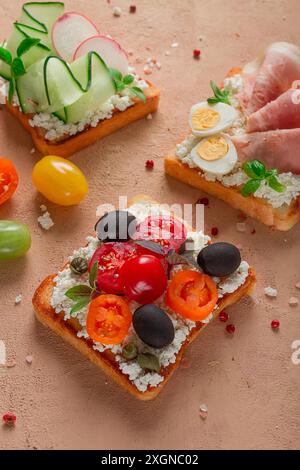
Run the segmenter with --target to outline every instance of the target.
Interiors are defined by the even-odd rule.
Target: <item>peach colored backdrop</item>
[[[60,208],[46,202],[56,225],[47,233],[38,226],[39,206],[46,201],[36,193],[31,183],[31,169],[40,156],[31,154],[32,144],[27,134],[4,110],[0,112],[0,153],[13,160],[19,171],[21,182],[14,199],[0,208],[0,217],[21,220],[30,224],[34,244],[25,259],[0,265],[0,338],[6,342],[9,360],[16,359],[16,367],[6,370],[0,369],[0,416],[9,409],[16,413],[18,421],[15,429],[0,428],[0,448],[5,449],[80,449],[151,449],[183,449],[299,448],[300,403],[299,399],[300,367],[291,362],[291,343],[300,337],[300,308],[288,306],[288,299],[300,293],[293,285],[300,280],[299,259],[299,225],[288,233],[272,233],[265,227],[251,220],[246,220],[247,233],[237,233],[238,212],[210,197],[210,206],[205,210],[207,230],[218,225],[221,237],[241,245],[243,254],[258,270],[258,284],[255,295],[256,302],[247,299],[230,309],[230,316],[237,329],[233,337],[226,336],[223,324],[217,321],[206,330],[188,352],[189,368],[179,370],[160,397],[155,402],[141,403],[127,395],[77,352],[36,322],[31,305],[33,290],[45,276],[56,271],[73,248],[80,246],[94,227],[96,205],[105,202],[116,203],[118,194],[131,196],[146,189],[150,195],[165,202],[196,202],[199,192],[165,177],[163,171],[163,155],[187,129],[187,117],[190,106],[208,95],[210,78],[220,82],[228,69],[254,58],[264,46],[273,41],[284,40],[299,43],[299,22],[300,6],[298,0],[113,0],[123,11],[120,18],[113,17],[110,5],[104,0],[67,0],[65,8],[84,12],[100,25],[101,31],[117,38],[126,48],[134,50],[134,57],[143,60],[136,68],[141,72],[148,57],[156,57],[163,65],[151,77],[162,89],[160,112],[152,119],[138,122],[73,157],[89,179],[91,193],[79,207]],[[2,0],[0,5],[1,39],[7,36],[23,2],[16,0]],[[278,299],[270,301],[264,296],[263,288],[270,285],[279,289]],[[208,417],[205,422],[197,415],[200,403],[208,405]],[[280,318],[281,330],[275,334],[270,327],[270,320]],[[145,171],[144,164],[149,157],[156,162],[153,172]],[[201,60],[193,60],[193,48],[201,48]],[[14,299],[19,293],[23,294],[22,304],[14,307]],[[136,14],[128,14],[130,3],[138,5]],[[32,365],[25,364],[27,354],[34,356]],[[170,47],[173,42],[179,43],[177,48]]]

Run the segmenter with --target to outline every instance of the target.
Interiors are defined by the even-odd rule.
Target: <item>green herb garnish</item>
[[[247,197],[254,193],[260,188],[262,181],[266,181],[269,187],[275,191],[280,193],[286,191],[286,186],[284,185],[277,179],[278,171],[277,169],[267,170],[264,164],[258,160],[247,161],[243,166],[243,170],[250,179],[241,189],[241,194],[245,197]]]
[[[137,361],[141,368],[145,370],[152,371],[159,373],[160,371],[160,365],[158,357],[152,354],[148,353],[139,353],[137,357]]]
[[[123,76],[122,75],[119,71],[111,68],[110,73],[116,85],[117,92],[119,93],[125,89],[126,88],[128,88],[132,94],[138,97],[141,101],[146,102],[146,98],[144,93],[142,89],[136,86],[132,86],[134,82],[134,76],[130,74]]]
[[[69,289],[65,292],[65,296],[75,302],[70,312],[72,316],[86,306],[91,302],[92,296],[95,292],[97,288],[96,283],[98,271],[98,262],[95,262],[90,272],[89,277],[89,285],[80,284],[73,287]]]
[[[231,103],[229,99],[230,92],[224,89],[220,89],[216,84],[214,81],[210,81],[210,85],[214,94],[214,97],[211,97],[207,99],[208,104],[212,105],[218,103],[218,102],[222,102],[226,104],[231,105]]]
[[[27,37],[20,43],[17,49],[17,57],[13,58],[11,52],[4,47],[0,47],[0,59],[11,67],[11,78],[9,81],[9,87],[8,100],[10,104],[12,102],[16,86],[15,83],[16,79],[26,73],[26,70],[23,61],[21,57],[33,47],[40,43],[40,39]]]

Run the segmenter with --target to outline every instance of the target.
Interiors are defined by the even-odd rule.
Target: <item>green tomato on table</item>
[[[31,245],[31,237],[30,232],[28,226],[22,223],[16,221],[6,220],[0,220],[0,261],[5,260],[9,260],[21,257],[30,249]]]

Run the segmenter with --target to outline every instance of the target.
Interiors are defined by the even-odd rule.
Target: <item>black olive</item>
[[[239,266],[241,262],[241,257],[240,252],[237,247],[229,243],[223,242],[218,242],[207,246],[200,251],[198,255],[197,260],[198,264],[206,274],[213,276],[220,277],[231,275]]]
[[[95,226],[95,230],[97,233],[98,239],[104,243],[109,242],[123,242],[129,240],[135,234],[137,222],[135,217],[127,211],[120,211],[118,210],[107,213],[101,217]]]
[[[168,345],[173,341],[175,333],[173,323],[167,314],[160,308],[153,304],[147,304],[140,307],[134,312],[133,321],[133,325],[136,333],[141,340],[146,344],[154,348],[162,348]]]

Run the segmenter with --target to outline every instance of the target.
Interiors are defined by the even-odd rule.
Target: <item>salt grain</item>
[[[201,404],[199,408],[199,416],[204,420],[206,420],[208,413],[208,408],[205,404]]]
[[[38,222],[44,230],[49,230],[53,225],[54,227],[54,223],[48,211],[47,211],[41,216],[37,218]]]
[[[148,120],[152,120],[153,118],[151,113],[147,115],[146,118]]]
[[[21,303],[22,299],[22,294],[18,294],[20,295],[16,296],[15,301],[15,305],[17,305]]]
[[[171,44],[172,49],[173,48],[176,48],[180,45],[176,42],[175,42]]]
[[[30,154],[34,154],[36,151],[36,149],[34,147],[30,150]]]
[[[113,9],[113,15],[116,17],[120,17],[122,13],[122,11],[120,7],[116,6],[114,6]]]
[[[291,297],[289,300],[289,305],[292,306],[297,306],[299,304],[299,300],[295,297]]]
[[[33,356],[29,355],[27,355],[25,359],[26,363],[30,365],[32,364],[33,360]]]
[[[278,292],[277,289],[270,287],[266,287],[264,290],[265,295],[269,297],[273,297],[273,298],[277,297]]]

